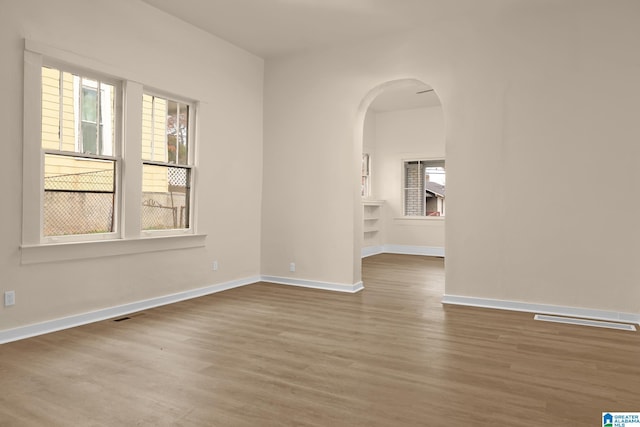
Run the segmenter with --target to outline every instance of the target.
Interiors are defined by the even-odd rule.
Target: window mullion
[[[62,71],[60,71],[59,76],[59,136],[59,150],[61,151],[63,150],[64,132],[64,79],[63,77],[64,75]]]
[[[142,148],[140,143],[142,136],[143,85],[132,81],[125,81],[123,85],[124,94],[123,101],[124,120],[123,139],[129,143],[123,144],[123,158],[126,165],[122,169],[122,226],[123,238],[135,238],[140,236],[141,225],[142,175]]]
[[[169,162],[168,149],[168,135],[166,131],[167,122],[169,113],[169,109],[168,102],[166,102],[164,108],[164,116],[165,120],[163,134],[164,135],[163,142],[163,151],[164,161],[168,163]]]
[[[78,103],[77,126],[76,132],[77,136],[78,146],[77,148],[78,152],[84,153],[84,136],[82,130],[83,116],[83,111],[84,97],[82,96],[83,92],[83,81],[84,79],[80,77],[78,80]]]
[[[150,137],[150,158],[155,160],[155,125],[156,107],[155,109],[156,100],[155,96],[151,96],[151,120],[150,127],[151,125],[150,132],[151,132]]]
[[[176,165],[180,165],[180,145],[181,141],[180,128],[180,103],[176,101],[176,117],[174,125],[176,142]]]
[[[101,83],[99,80],[97,84],[96,101],[96,154],[103,154],[102,144],[101,137],[101,132],[100,128],[101,124]]]

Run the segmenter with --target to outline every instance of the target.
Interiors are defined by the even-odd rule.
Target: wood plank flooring
[[[444,284],[443,260],[435,258],[380,254],[363,260],[364,291],[354,295],[261,283],[147,311],[120,322],[106,321],[0,346],[0,426],[499,426],[599,426],[602,411],[640,411],[640,333],[538,322],[529,314],[440,305]]]

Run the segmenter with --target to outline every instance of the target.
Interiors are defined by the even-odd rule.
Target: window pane
[[[424,163],[426,166],[424,171],[425,203],[425,215],[430,216],[445,216],[445,190],[446,176],[444,162],[440,161],[429,161]]]
[[[188,164],[188,122],[189,118],[188,105],[173,101],[168,101],[167,107],[167,146],[168,162],[178,164],[184,165]]]
[[[421,187],[423,166],[420,162],[405,162],[405,188],[417,189]]]
[[[44,236],[53,236],[102,233],[114,232],[115,161],[107,160],[82,159],[77,157],[46,154],[44,168]]]
[[[153,101],[153,130],[154,128],[153,134],[154,144],[153,159],[159,161],[168,162],[167,151],[167,100],[155,97]]]
[[[141,216],[142,230],[184,229],[189,228],[190,184],[190,168],[184,168],[143,164],[143,186]]]
[[[68,72],[64,72],[62,82],[63,88],[61,96],[62,98],[61,102],[63,106],[62,131],[62,150],[71,152],[75,151],[79,141],[78,132],[78,105],[76,93],[79,82],[78,77]]]
[[[42,147],[47,149],[112,156],[115,136],[115,89],[112,85],[89,79],[67,72],[62,72],[52,68],[42,67]]]
[[[111,85],[100,82],[100,96],[99,117],[100,121],[99,132],[99,154],[111,156],[114,155],[113,144],[115,137],[115,91],[113,86]]]
[[[98,154],[97,133],[96,124],[88,122],[82,122],[81,126],[82,132],[83,149],[83,153]]]
[[[96,123],[97,113],[97,90],[89,87],[83,86],[82,91],[82,120],[85,121]],[[87,81],[83,79],[83,84],[87,84]]]
[[[142,120],[142,159],[182,165],[189,165],[188,148],[189,106],[186,104],[150,95],[144,93],[143,97]]]
[[[60,150],[60,124],[61,116],[60,93],[60,74],[59,70],[43,67],[42,74],[42,148]]]
[[[369,176],[370,163],[370,159],[369,154],[364,153],[362,156],[362,171],[361,175],[364,176]]]
[[[427,166],[425,169],[425,178],[427,182],[435,182],[440,184],[445,185],[446,181],[446,176],[444,167],[433,167]]]
[[[445,188],[446,178],[444,160],[427,160],[425,161],[412,161],[404,162],[404,214],[408,216],[445,216]]]

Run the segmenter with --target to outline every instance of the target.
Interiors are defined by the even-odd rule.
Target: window
[[[27,41],[25,43],[24,62],[23,193],[22,262],[39,262],[43,260],[89,258],[94,256],[144,252],[152,248],[180,248],[203,246],[205,236],[195,233],[193,214],[195,170],[194,151],[194,121],[197,103],[166,95],[159,96],[138,82],[110,77],[90,70],[103,64],[57,49]],[[104,73],[119,75],[119,70],[106,67]],[[172,237],[150,240],[140,243],[141,237]],[[55,245],[55,243],[83,242],[83,245]]]
[[[445,185],[446,181],[445,164],[444,160],[413,160],[411,161],[405,161],[403,165],[403,180],[404,216],[445,216]]]
[[[370,155],[366,153],[363,153],[362,158],[362,169],[361,192],[361,196],[366,198],[370,196],[371,192],[370,181]]]
[[[190,213],[192,164],[189,140],[190,134],[190,109],[188,104],[144,93],[143,97],[142,132],[142,160],[143,167],[141,224],[143,230],[189,229],[190,225]]]
[[[117,187],[119,160],[114,154],[116,139],[115,111],[117,100],[117,84],[83,76],[53,67],[43,66],[41,72],[41,146],[44,157],[42,231],[43,237],[104,234],[117,232],[116,209],[118,202]]]

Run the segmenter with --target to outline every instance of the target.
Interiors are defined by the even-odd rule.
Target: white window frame
[[[90,58],[34,41],[25,40],[24,63],[23,176],[23,209],[21,259],[23,264],[92,258],[105,256],[200,247],[205,246],[206,235],[196,233],[197,179],[196,131],[195,125],[198,108],[198,101],[190,101],[190,128],[191,186],[190,228],[159,233],[142,233],[140,219],[142,184],[141,139],[142,135],[142,95],[147,89],[141,84],[127,77],[127,73],[117,67],[107,65],[103,61]],[[117,232],[94,235],[61,236],[44,239],[43,235],[44,169],[41,127],[42,97],[42,65],[47,65],[110,83],[119,82],[121,94],[120,110],[116,105],[116,136],[113,157],[116,161],[116,193],[117,204],[114,211]],[[181,98],[159,92],[159,95],[179,100]],[[80,158],[88,155],[73,153]]]
[[[167,236],[173,235],[190,234],[194,233],[194,213],[195,199],[194,195],[195,189],[195,162],[196,158],[195,153],[196,140],[195,135],[196,112],[198,103],[191,100],[187,100],[183,98],[168,94],[165,92],[150,88],[145,87],[142,94],[144,94],[187,105],[189,108],[189,119],[187,130],[187,137],[188,145],[186,165],[169,163],[168,160],[164,162],[143,159],[140,153],[140,159],[141,171],[144,164],[188,169],[189,173],[190,186],[189,207],[188,211],[189,215],[189,228],[184,228],[161,230],[141,230],[141,235],[148,237]],[[139,184],[142,185],[142,176]]]
[[[117,239],[122,237],[120,222],[122,215],[121,209],[122,203],[122,165],[123,161],[122,150],[122,82],[77,66],[67,64],[57,60],[34,55],[29,55],[40,64],[38,72],[30,70],[33,74],[37,74],[38,81],[37,88],[39,92],[38,97],[38,113],[34,116],[32,112],[28,117],[25,105],[25,123],[33,117],[37,117],[33,124],[39,133],[37,138],[40,149],[40,156],[39,167],[27,169],[26,172],[33,176],[33,171],[38,169],[39,191],[39,199],[38,208],[32,210],[38,213],[38,223],[39,243],[43,244],[52,243],[65,243],[89,241]],[[42,116],[42,67],[50,67],[59,70],[61,74],[66,72],[71,74],[109,84],[114,87],[115,106],[114,110],[114,138],[112,150],[112,155],[101,155],[42,148],[41,136]],[[114,192],[113,231],[102,233],[44,236],[44,159],[46,155],[58,155],[87,160],[105,160],[114,162],[115,185]],[[35,218],[31,218],[33,222],[27,226],[35,228]],[[25,91],[28,84],[25,77]],[[62,134],[59,139],[62,141]]]
[[[446,161],[444,157],[416,157],[414,158],[403,158],[400,165],[401,169],[401,200],[402,214],[403,216],[398,219],[442,220],[445,218],[445,215],[439,216],[415,215],[406,215],[406,193],[407,187],[405,186],[406,178],[405,172],[407,163],[414,162],[428,163],[433,162],[441,162],[444,164],[445,172],[446,174]]]
[[[363,199],[367,199],[371,197],[372,190],[371,187],[371,169],[372,161],[370,153],[362,153],[362,165],[361,178],[365,183],[360,185],[364,187],[361,190],[361,196]]]

